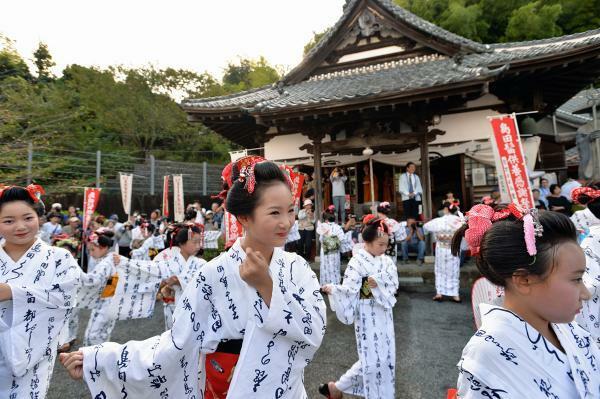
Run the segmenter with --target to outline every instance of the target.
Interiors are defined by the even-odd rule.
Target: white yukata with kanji
[[[243,339],[240,356],[234,372],[228,394],[228,399],[268,398],[297,399],[307,398],[303,383],[304,368],[309,364],[320,345],[325,331],[325,308],[317,279],[306,261],[298,255],[275,248],[268,268],[274,284],[269,308],[256,290],[245,283],[239,275],[239,268],[246,256],[238,239],[230,249],[202,267],[186,288],[177,304],[172,329],[144,341],[131,341],[125,344],[109,343],[82,349],[84,354],[83,376],[94,398],[156,398],[199,399],[204,397],[205,367],[204,355],[215,351],[220,341]]]
[[[151,260],[150,253],[151,249],[157,250],[159,251],[165,248],[164,236],[160,235],[156,236],[152,235],[145,240],[140,248],[131,251],[131,259],[136,260]]]
[[[38,238],[18,261],[14,262],[0,246],[0,282],[8,284],[12,292],[12,300],[0,301],[0,398],[17,399],[45,398],[51,378],[59,340],[59,334],[67,322],[76,300],[80,273],[78,264],[67,250],[50,246]]]
[[[349,262],[341,285],[332,285],[332,293],[330,297],[338,319],[345,324],[354,324],[359,359],[336,383],[336,387],[342,392],[371,399],[393,399],[395,391],[395,340],[393,318],[393,307],[396,301],[395,294],[398,287],[397,269],[391,258],[385,255],[375,257],[362,248]],[[368,277],[373,277],[377,283],[377,288],[369,288],[367,281]]]
[[[535,399],[561,399],[584,398],[595,399],[600,398],[600,351],[588,333],[575,322],[564,324],[550,324],[565,352],[556,347],[519,316],[502,307],[480,303],[480,308],[483,322],[480,328],[465,346],[459,364],[458,397],[462,399],[512,399],[516,398]]]
[[[576,321],[591,334],[596,344],[600,347],[600,225],[596,225],[591,227],[587,236],[580,244],[586,257],[586,270],[582,278],[585,285],[591,294],[591,298],[583,303],[582,311],[576,317]]]
[[[451,255],[451,243],[454,232],[461,227],[462,223],[459,217],[455,215],[448,214],[441,217],[435,218],[424,224],[423,229],[427,232],[434,233],[436,238],[435,259],[435,279],[436,293],[440,295],[455,297],[459,296],[460,270],[460,257]]]
[[[339,225],[333,222],[323,222],[318,224],[316,232],[318,234],[321,245],[320,252],[320,281],[321,285],[330,284],[339,284],[341,280],[341,253],[340,255],[341,244],[345,237],[343,230]],[[340,249],[325,254],[323,242],[327,236],[334,236],[339,239]]]
[[[600,220],[587,208],[576,212],[570,217],[575,226],[577,230],[583,232],[587,232],[591,226],[600,225]]]
[[[158,282],[167,279],[172,276],[176,276],[181,284],[173,286],[175,302],[171,303],[163,302],[164,312],[165,330],[169,330],[172,326],[176,303],[189,282],[193,279],[198,270],[207,263],[204,259],[194,256],[188,256],[187,262],[181,253],[180,248],[175,246],[162,251],[155,257],[153,261],[127,261],[128,268],[136,268],[154,274]]]
[[[81,281],[82,286],[79,292],[78,299],[78,305],[75,316],[69,326],[70,339],[65,342],[69,342],[77,336],[78,322],[78,310],[85,308],[91,309],[90,317],[84,335],[83,345],[92,345],[104,342],[109,339],[115,326],[116,322],[114,296],[102,298],[101,295],[106,286],[108,281],[117,271],[112,260],[113,253],[107,253],[105,256],[95,259],[96,263],[92,271],[87,273],[82,272]]]

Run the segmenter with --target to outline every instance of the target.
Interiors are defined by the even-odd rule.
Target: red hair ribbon
[[[454,209],[455,207],[458,208],[460,204],[460,201],[457,199],[456,199],[450,203],[449,209]]]
[[[466,214],[468,218],[468,228],[465,232],[464,236],[473,255],[477,255],[480,251],[481,242],[485,233],[492,225],[492,223],[506,218],[511,215],[520,220],[524,220],[524,232],[526,245],[528,253],[532,256],[536,254],[535,241],[535,236],[542,236],[543,229],[537,218],[536,210],[527,211],[518,205],[511,203],[505,208],[499,211],[494,211],[493,207],[483,204],[476,205]]]
[[[497,212],[493,208],[488,205],[483,204],[479,204],[472,207],[466,214],[468,218],[468,228],[465,232],[465,238],[473,255],[477,255],[479,253],[481,242],[485,233],[491,226],[493,222],[507,218],[511,214],[511,210],[507,208]]]
[[[594,200],[598,198],[600,198],[600,190],[597,190],[590,187],[578,187],[572,191],[571,196],[572,201],[580,205],[579,198],[581,195],[585,195],[593,199]]]
[[[367,224],[371,221],[375,219],[376,219],[376,215],[372,214],[368,214],[364,216],[362,220],[362,224]]]
[[[27,191],[30,197],[34,203],[39,203],[41,195],[45,194],[45,190],[39,185],[35,184],[31,184],[25,187],[5,185],[0,185],[0,199],[5,191],[14,187],[21,188]]]

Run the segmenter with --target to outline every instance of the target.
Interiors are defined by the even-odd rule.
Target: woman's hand
[[[368,284],[371,289],[376,288],[377,288],[378,285],[375,279],[371,276],[369,276],[367,280]]]
[[[321,287],[321,292],[322,292],[326,294],[331,295],[332,293],[332,288],[331,284],[326,284]]]
[[[77,352],[62,353],[59,355],[59,359],[60,363],[64,366],[68,373],[71,378],[75,380],[81,380],[83,377],[83,361],[84,357],[82,351],[75,351]]]
[[[239,268],[240,276],[247,284],[257,289],[263,300],[269,307],[272,294],[272,280],[269,273],[269,265],[263,255],[258,251],[253,251],[249,246],[246,250],[246,259],[241,263]]]
[[[0,301],[12,300],[12,291],[9,285],[5,283],[0,283]]]

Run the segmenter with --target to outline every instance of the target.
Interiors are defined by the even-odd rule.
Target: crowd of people
[[[482,325],[465,347],[458,365],[458,398],[489,398],[538,397],[597,397],[600,393],[600,377],[595,360],[600,357],[599,301],[600,261],[600,185],[569,181],[561,188],[570,195],[562,205],[556,199],[561,189],[543,182],[535,201],[548,209],[526,209],[514,204],[502,204],[497,190],[463,215],[459,201],[449,192],[442,202],[437,217],[422,223],[411,213],[402,222],[391,218],[392,205],[386,200],[360,220],[352,213],[341,216],[339,199],[316,216],[310,187],[304,194],[301,210],[296,209],[291,180],[282,167],[254,155],[233,162],[223,171],[223,203],[215,202],[208,211],[195,202],[187,207],[184,221],[172,222],[155,210],[148,215],[137,213],[121,223],[116,215],[94,217],[84,232],[81,213],[73,206],[63,213],[61,204],[53,204],[46,213],[41,186],[0,186],[0,397],[45,397],[57,354],[72,378],[83,379],[93,397],[308,398],[303,381],[303,369],[312,360],[325,335],[327,307],[345,324],[354,324],[358,361],[344,374],[317,387],[326,398],[342,398],[344,393],[369,398],[394,398],[396,354],[393,315],[398,287],[398,260],[406,263],[411,252],[422,265],[426,251],[426,235],[431,234],[435,243],[435,301],[461,302],[459,283],[461,256],[468,250],[484,278],[502,292],[501,301],[481,304]],[[163,302],[165,332],[157,336],[121,344],[108,342],[117,320],[151,317],[157,302]],[[229,216],[242,226],[243,233],[212,260],[202,259],[208,232],[225,230]],[[402,187],[409,202],[416,197],[419,184],[409,166]],[[91,310],[82,345],[75,351],[80,309]],[[315,240],[319,241],[319,277],[309,264]],[[342,253],[349,259],[342,276]],[[344,182],[340,169],[332,179]],[[574,204],[582,208],[569,217]]]

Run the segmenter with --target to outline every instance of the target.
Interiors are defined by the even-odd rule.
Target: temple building
[[[424,192],[423,204],[425,217],[432,217],[446,191],[451,191],[468,206],[496,185],[493,156],[489,140],[491,130],[487,117],[505,113],[538,112],[522,116],[539,122],[600,76],[600,29],[556,38],[514,43],[482,44],[454,34],[418,17],[388,0],[348,0],[344,6],[342,16],[295,68],[274,85],[222,97],[184,100],[181,105],[191,121],[200,122],[226,138],[246,148],[260,148],[265,157],[314,171],[316,186],[320,188],[328,173],[323,169],[345,164],[350,174],[350,199],[355,209],[370,199],[363,189],[370,157],[378,183],[375,200],[391,197],[401,215],[397,177],[406,162],[413,161],[418,165]],[[529,169],[547,165],[544,150],[546,141],[556,144],[555,138],[542,135],[522,135]],[[324,193],[317,189],[316,209],[323,209]]]

